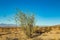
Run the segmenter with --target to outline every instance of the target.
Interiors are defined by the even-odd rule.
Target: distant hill
[[[16,25],[14,24],[0,24],[0,27],[16,27]]]
[[[19,25],[13,24],[6,24],[2,23],[1,22],[0,27],[15,27]],[[44,27],[42,28],[47,27],[60,27],[60,25],[55,25],[51,26],[36,26],[39,27]]]

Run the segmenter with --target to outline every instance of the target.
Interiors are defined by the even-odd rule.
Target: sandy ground
[[[51,32],[46,32],[39,36],[35,38],[32,39],[37,40],[60,40],[60,30],[55,30],[57,29],[53,30],[49,31]]]
[[[0,40],[16,40],[14,39],[18,40],[16,39],[21,40],[60,40],[60,30],[59,29],[55,29],[53,30],[52,30],[48,32],[46,32],[38,36],[32,38],[28,38],[24,32],[22,30],[18,31],[13,31],[9,33],[10,32],[0,32],[0,34],[3,34],[1,35],[0,36]]]

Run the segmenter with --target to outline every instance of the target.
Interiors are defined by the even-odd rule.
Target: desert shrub
[[[43,34],[43,36],[49,36],[47,34]]]
[[[58,39],[59,40],[60,40],[60,38]]]
[[[55,39],[47,39],[50,40],[57,40]]]
[[[41,31],[39,29],[40,27],[39,26],[35,26],[34,28],[33,26],[33,30],[34,34],[37,30]]]
[[[13,40],[18,40],[18,38],[14,38]]]
[[[41,38],[35,38],[32,40],[44,40]]]
[[[6,37],[6,40],[12,40],[12,38]]]
[[[7,37],[6,36],[6,40],[18,40],[18,38],[12,38],[14,39]]]
[[[60,34],[60,32],[56,32],[56,34]]]
[[[18,21],[18,23],[22,28],[24,32],[25,32],[28,37],[32,37],[31,36],[33,32],[34,19],[34,15],[32,15],[30,16],[20,11],[15,15],[15,20],[17,24]]]

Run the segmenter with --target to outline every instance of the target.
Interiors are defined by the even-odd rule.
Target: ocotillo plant
[[[22,30],[25,30],[27,36],[30,37],[31,37],[31,35],[33,31],[31,30],[33,30],[34,20],[34,15],[30,16],[29,16],[26,14],[20,11],[20,12],[17,13],[16,16],[18,20],[16,21],[19,21],[20,26],[24,29]]]
[[[34,15],[30,16],[29,15],[27,23],[28,27],[27,25],[27,31],[26,29],[27,33],[27,34],[30,38],[32,35],[33,31],[34,19]]]
[[[24,13],[20,11],[17,15],[16,13],[16,17],[18,22],[22,28],[23,30],[25,27],[27,22],[27,18],[25,14]]]

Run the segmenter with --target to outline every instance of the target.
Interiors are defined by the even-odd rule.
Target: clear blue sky
[[[15,23],[13,19],[9,22],[10,21],[6,21],[10,18],[8,17],[13,17],[14,16],[16,12],[16,8],[18,8],[24,12],[28,12],[27,11],[35,13],[36,21],[36,25],[55,25],[60,24],[60,0],[0,0],[0,23],[4,23],[8,24],[6,23],[13,24]]]

